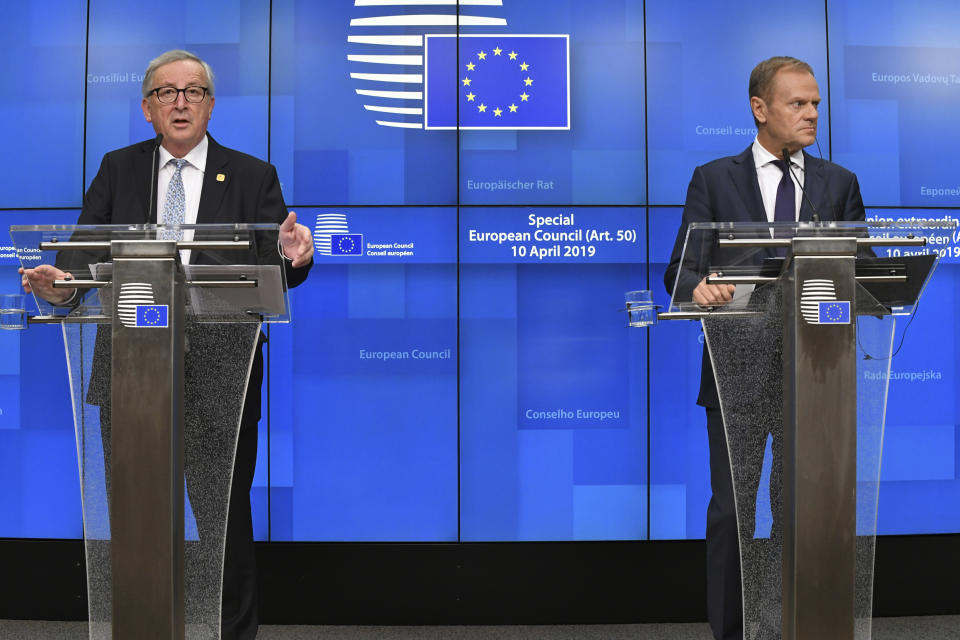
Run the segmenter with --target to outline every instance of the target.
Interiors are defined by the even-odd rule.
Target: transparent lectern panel
[[[752,294],[750,314],[714,313],[703,319],[704,330],[719,393],[734,486],[743,579],[744,637],[748,640],[778,636],[781,622],[783,524],[782,449],[784,440],[783,389],[783,323],[782,292],[780,281],[756,289]],[[857,316],[857,525],[855,638],[865,640],[870,638],[874,557],[884,413],[895,319],[890,313]],[[865,309],[884,308],[865,291],[857,294]],[[761,486],[766,449],[772,452],[768,486]],[[769,534],[760,531],[756,523],[769,518],[773,521]],[[768,505],[771,513],[758,513],[758,508]],[[835,526],[825,520],[823,527]]]
[[[796,327],[792,308],[810,324],[856,324],[856,513],[854,630],[857,640],[869,640],[871,631],[873,575],[878,496],[886,403],[896,315],[912,315],[940,257],[953,254],[958,222],[948,218],[889,222],[882,219],[856,223],[695,223],[688,226],[681,259],[668,267],[677,273],[670,309],[682,318],[697,317],[701,320],[718,389],[733,482],[743,581],[744,638],[750,640],[779,637],[782,617],[784,522],[783,456],[788,434],[784,433],[784,371],[794,367],[783,360],[784,327]],[[813,271],[806,256],[831,258],[835,255],[856,255],[853,305],[837,298],[838,282],[830,281],[829,271]],[[732,301],[710,307],[695,304],[693,293],[699,283],[714,273],[721,284],[736,286]],[[823,511],[822,531],[843,531],[851,512]],[[796,304],[784,305],[785,291],[797,296]],[[803,283],[793,282],[802,264],[805,272]],[[768,531],[757,523],[773,522]]]
[[[793,238],[855,238],[857,242],[857,280],[890,313],[905,315],[911,313],[939,258],[952,250],[958,222],[952,219],[910,221],[820,222],[783,223],[779,222],[695,223],[688,225],[680,261],[667,268],[676,272],[669,311],[703,311],[694,301],[693,292],[702,279],[714,276],[736,282],[732,302],[713,310],[724,312],[761,310],[752,295],[754,289],[772,281],[783,273],[794,251]],[[912,244],[922,238],[924,245]]]
[[[185,357],[184,434],[184,462],[187,520],[196,523],[187,529],[184,560],[186,640],[219,639],[225,539],[234,463],[247,385],[262,325],[251,323],[188,322],[186,337],[189,350]]]
[[[90,625],[90,638],[111,638],[111,558],[108,491],[106,481],[109,450],[103,443],[100,420],[104,394],[91,387],[91,374],[94,369],[94,355],[100,324],[63,323],[63,330],[71,398],[73,408],[82,504],[87,575],[88,609]],[[110,359],[108,350],[106,358],[108,368]],[[102,351],[97,357],[103,358]]]
[[[57,305],[35,296],[44,321],[62,322],[71,390],[83,506],[91,638],[109,638],[113,635],[114,599],[121,605],[126,592],[114,594],[113,555],[141,551],[138,536],[120,535],[143,524],[145,515],[163,505],[121,500],[126,488],[151,484],[141,451],[129,444],[159,434],[171,449],[148,460],[177,459],[176,417],[165,424],[150,424],[144,412],[129,409],[159,398],[119,396],[121,386],[113,387],[113,339],[127,333],[127,355],[117,352],[124,380],[151,380],[153,362],[129,354],[150,341],[130,341],[128,327],[137,331],[174,330],[179,315],[153,299],[153,283],[124,280],[117,293],[110,284],[114,266],[122,259],[159,258],[169,268],[171,258],[185,265],[173,280],[184,283],[183,388],[184,591],[186,639],[219,639],[225,531],[241,416],[248,410],[254,419],[259,406],[243,406],[263,321],[281,322],[289,320],[289,308],[275,225],[187,225],[170,227],[115,226],[26,226],[10,227],[21,265],[28,270],[46,265],[70,274],[71,280],[58,276],[64,286],[46,292],[49,298],[64,293]],[[154,391],[150,384],[126,386],[144,395]],[[176,532],[178,517],[174,508],[168,521]],[[170,398],[172,415],[177,415],[175,390]]]
[[[187,287],[185,299],[185,315],[188,320],[199,322],[263,322],[276,323],[289,322],[289,307],[284,282],[284,271],[279,265],[203,265],[187,264],[182,266]],[[113,305],[113,286],[106,284],[97,290],[97,303],[104,314],[109,315]],[[98,281],[109,282],[112,278],[112,262],[92,265],[93,278]],[[120,305],[117,309],[122,311],[124,303],[122,291]]]
[[[856,563],[855,637],[859,640],[870,639],[873,595],[873,574],[881,465],[887,396],[896,322],[896,316],[857,315],[857,444],[856,529],[857,538]]]
[[[261,324],[188,322],[185,330],[184,393],[184,456],[185,516],[184,579],[186,639],[207,640],[219,638],[224,545],[234,459],[244,399]],[[110,506],[111,484],[111,434],[114,429],[137,429],[137,424],[112,424],[111,415],[111,326],[97,323],[65,322],[63,326],[74,414],[83,507],[89,606],[90,638],[112,638],[111,521]]]
[[[782,581],[782,460],[783,434],[782,290],[778,283],[757,288],[751,295],[751,314],[719,313],[711,314],[702,321],[719,394],[734,490],[741,560],[744,618],[744,639],[749,640],[765,637],[779,637]],[[758,505],[769,505],[770,513],[759,514],[761,520],[773,520],[768,536],[757,528]],[[768,485],[761,486],[765,454],[769,447],[772,454]]]
[[[74,321],[110,323],[113,315],[114,292],[110,282],[112,243],[126,241],[156,241],[176,242],[188,289],[186,312],[188,318],[205,322],[289,322],[289,308],[286,284],[277,242],[277,224],[238,224],[234,225],[114,225],[86,226],[80,225],[14,226],[10,228],[21,266],[26,269],[48,264],[68,273],[74,284],[61,282],[64,300],[54,303],[34,295],[41,315],[68,316]],[[149,305],[149,299],[138,298],[126,305]],[[120,304],[126,299],[121,291]]]

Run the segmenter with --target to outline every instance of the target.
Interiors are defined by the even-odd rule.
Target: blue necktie
[[[775,203],[774,222],[796,222],[795,187],[791,177],[787,163],[782,160],[774,160],[783,173],[781,180],[778,185]],[[789,231],[778,229],[774,233],[774,237],[787,238],[793,236]],[[787,248],[778,248],[773,250],[774,255],[782,257],[787,256]]]
[[[168,162],[175,164],[175,171],[168,185],[163,212],[163,224],[170,226],[183,224],[185,217],[185,195],[182,177],[182,168],[188,162],[184,159],[174,159]],[[167,231],[161,235],[166,239],[173,239],[178,240],[182,239],[182,231]]]
[[[795,188],[788,166],[783,160],[774,160],[783,173],[781,180],[778,186],[776,195],[774,220],[777,222],[796,222],[796,211]]]

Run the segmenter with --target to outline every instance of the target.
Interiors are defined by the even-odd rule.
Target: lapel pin
[[[224,173],[218,173],[215,179],[219,182],[224,182],[226,177]]]

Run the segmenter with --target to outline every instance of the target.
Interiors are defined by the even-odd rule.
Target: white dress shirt
[[[763,147],[756,138],[752,146],[753,158],[757,172],[758,182],[768,223],[774,222],[777,190],[783,174],[776,161],[781,160]],[[803,197],[802,190],[805,176],[803,151],[799,150],[791,156],[792,173],[795,186],[795,221],[799,220],[799,213]]]

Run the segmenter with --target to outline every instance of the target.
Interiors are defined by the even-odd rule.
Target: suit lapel
[[[137,195],[138,213],[134,214],[139,222],[148,224],[156,223],[157,217],[156,201],[157,197],[157,174],[159,167],[155,168],[151,175],[152,160],[158,153],[154,148],[154,141],[151,139],[140,144],[140,152],[135,156],[134,179],[137,186],[136,191]],[[152,209],[152,215],[147,216],[151,209],[148,199],[151,193],[154,201]]]
[[[747,220],[759,222],[766,222],[766,216],[753,159],[752,146],[734,158],[730,170],[730,177],[743,204],[743,212],[730,212],[738,220]]]
[[[824,207],[823,198],[825,194],[825,164],[823,160],[813,157],[804,151],[804,191],[808,197],[802,199],[799,217],[800,221],[812,221],[813,212],[808,201],[813,202],[822,221],[826,212],[829,218],[830,213]]]
[[[208,133],[208,150],[196,223],[201,224],[215,223],[219,221],[220,206],[231,179],[231,173],[229,167],[229,159],[221,146]]]

